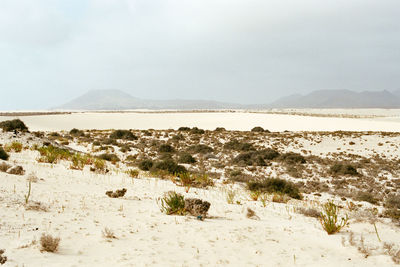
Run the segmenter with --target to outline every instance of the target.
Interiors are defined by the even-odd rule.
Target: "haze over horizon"
[[[290,94],[305,94],[315,90],[328,89],[348,89],[356,91],[400,90],[400,2],[396,0],[316,1],[274,0],[270,1],[220,0],[187,1],[167,0],[82,0],[57,1],[44,0],[30,1],[1,0],[0,5],[0,85],[1,99],[0,110],[33,109],[44,109],[65,103],[92,89],[115,89],[124,91],[135,97],[147,99],[201,99],[246,104],[264,104]]]

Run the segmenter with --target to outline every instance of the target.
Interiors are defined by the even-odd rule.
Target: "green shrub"
[[[127,130],[115,130],[110,136],[111,139],[119,139],[132,140],[136,140],[138,139],[131,131]]]
[[[85,133],[82,131],[78,129],[74,128],[72,129],[71,129],[69,133],[74,136],[85,136]]]
[[[4,150],[3,147],[0,147],[0,159],[4,160],[8,160],[9,156]]]
[[[175,151],[175,150],[171,145],[167,144],[163,144],[159,147],[158,151],[162,153],[171,153]]]
[[[15,120],[9,120],[1,122],[0,123],[0,128],[4,129],[2,130],[4,131],[8,131],[8,132],[16,130],[23,131],[28,131],[28,129],[24,122],[18,119],[13,119]]]
[[[192,129],[189,127],[182,127],[178,128],[178,131],[189,131]]]
[[[291,182],[282,179],[276,178],[266,178],[268,179],[248,181],[247,186],[250,191],[256,191],[268,193],[278,193],[285,194],[295,199],[302,199],[299,189],[296,185]]]
[[[22,151],[23,147],[22,143],[15,141],[10,144],[8,144],[5,146],[5,150],[8,152],[12,152],[11,151],[17,152],[17,153]]]
[[[358,192],[355,199],[359,201],[363,201],[368,202],[372,204],[377,204],[378,202],[377,198],[376,200],[373,194],[368,192],[364,192],[360,191],[361,192]]]
[[[108,161],[113,162],[119,162],[120,160],[118,156],[114,154],[108,153],[104,153],[100,155],[99,154],[98,158]]]
[[[167,214],[168,215],[174,215],[172,214],[180,215],[184,215],[185,213],[185,203],[184,196],[180,194],[173,191],[172,191],[165,193],[163,197],[158,199],[158,203],[161,211]]]
[[[349,164],[340,163],[336,163],[330,168],[330,172],[333,174],[338,175],[350,175],[355,176],[359,175],[356,168],[353,165]]]
[[[347,225],[348,221],[348,216],[346,215],[347,216],[341,218],[340,222],[339,223],[338,218],[339,208],[332,202],[334,201],[329,201],[323,205],[323,212],[321,212],[321,215],[319,219],[321,224],[323,228],[328,234],[329,235],[334,234],[338,232],[344,227]]]
[[[187,148],[187,151],[191,153],[198,154],[205,154],[213,152],[213,148],[210,147],[206,145],[202,144],[197,144],[199,145],[193,145]]]
[[[55,147],[51,145],[47,146],[45,146],[38,148],[38,150],[41,156],[38,161],[40,162],[51,163],[56,163],[60,160],[68,160],[71,158],[72,154],[67,149],[63,149]]]
[[[134,169],[129,169],[127,172],[128,175],[133,178],[137,178],[139,174],[139,171]]]
[[[292,152],[288,152],[288,153],[283,154],[280,156],[280,160],[288,164],[298,164],[298,163],[302,164],[306,163],[306,162],[305,158],[301,155],[297,153]]]
[[[266,160],[272,160],[278,157],[279,153],[276,151],[270,148],[259,151],[253,151],[240,153],[239,155],[234,158],[233,163],[239,165],[249,166],[252,165],[261,166],[265,166],[267,165]]]
[[[226,131],[227,130],[223,127],[218,127],[213,131],[218,132]]]
[[[385,206],[391,208],[395,208],[400,209],[400,195],[396,195],[392,194],[387,197],[385,202]]]
[[[153,166],[154,162],[152,160],[148,159],[143,159],[145,160],[140,161],[138,165],[139,169],[143,170],[144,171],[149,171]]]
[[[193,156],[188,153],[182,153],[179,158],[179,163],[181,163],[192,164],[196,162],[196,160]]]
[[[252,144],[248,143],[242,143],[235,139],[224,144],[224,148],[229,150],[244,151],[248,151],[255,150],[255,149]]]
[[[156,171],[161,170],[166,171],[171,174],[186,173],[187,171],[185,167],[176,163],[171,159],[166,159],[168,160],[159,161],[155,163],[151,169],[151,171]]]
[[[190,131],[191,134],[203,134],[206,132],[202,129],[200,129],[196,127],[193,127]]]
[[[253,128],[252,127],[251,132],[264,132],[264,129],[261,127],[258,126]]]

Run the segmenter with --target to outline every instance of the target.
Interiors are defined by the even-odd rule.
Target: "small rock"
[[[112,198],[116,198],[123,197],[127,191],[127,189],[125,188],[122,189],[114,191],[116,192],[110,191],[106,191],[106,195]]]
[[[24,175],[25,173],[25,171],[22,166],[15,166],[7,170],[7,173],[15,175]]]
[[[209,209],[211,204],[209,202],[201,200],[202,199],[192,198],[188,198],[184,200],[185,202],[185,211],[194,216],[202,216],[202,218],[205,217]]]

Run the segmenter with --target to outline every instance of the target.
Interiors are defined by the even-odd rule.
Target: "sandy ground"
[[[84,129],[170,129],[176,129],[182,126],[194,127],[194,126],[205,129],[213,130],[217,127],[224,127],[228,130],[240,130],[247,131],[256,126],[260,126],[271,131],[334,131],[338,130],[349,131],[383,131],[400,132],[400,124],[399,117],[389,117],[393,114],[388,111],[387,117],[384,117],[364,119],[319,117],[303,116],[238,112],[198,113],[85,113],[79,113],[60,115],[26,116],[22,117],[23,121],[26,123],[30,130],[37,131],[48,131],[69,130],[73,128]],[[0,117],[0,120],[6,120],[11,119],[14,117]]]
[[[0,172],[0,249],[5,249],[8,260],[4,266],[228,266],[394,266],[393,260],[383,252],[383,241],[397,244],[400,239],[400,229],[387,220],[379,220],[376,224],[382,243],[378,240],[373,225],[367,221],[357,222],[355,216],[351,216],[350,226],[338,234],[328,235],[323,230],[318,220],[296,213],[298,207],[312,207],[330,196],[325,196],[317,202],[306,196],[305,202],[292,200],[287,204],[268,202],[265,208],[260,201],[251,201],[247,192],[237,185],[236,198],[241,204],[227,204],[225,191],[227,186],[221,184],[209,189],[190,189],[189,194],[171,182],[158,179],[141,177],[133,179],[123,172],[124,166],[117,167],[110,165],[111,172],[105,175],[91,173],[86,167],[83,171],[69,169],[70,162],[63,162],[54,165],[37,162],[38,152],[25,149],[22,153],[10,153],[9,163],[23,166],[27,173],[21,177]],[[209,217],[202,222],[191,216],[168,216],[161,212],[156,200],[169,190],[174,190],[188,197],[196,197],[211,202]],[[48,233],[61,238],[60,247],[57,253],[40,252],[38,241],[42,233]],[[37,176],[39,181],[32,183],[32,193],[28,203],[40,202],[48,211],[26,210],[24,197],[28,189],[27,179],[31,173]],[[350,238],[351,231],[357,241],[363,237],[370,251],[368,257],[358,251],[357,245],[351,245]],[[127,188],[127,193],[122,199],[107,198],[105,191],[123,188]],[[114,231],[116,239],[107,239],[101,233],[106,227]],[[246,218],[247,206],[255,211],[260,220]],[[1,144],[14,140],[9,135],[1,134]],[[16,139],[28,144],[26,138]]]

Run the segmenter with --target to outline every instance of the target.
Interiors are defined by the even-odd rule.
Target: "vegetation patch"
[[[256,191],[268,193],[279,193],[287,195],[295,199],[302,199],[302,197],[299,189],[296,185],[291,182],[282,179],[276,178],[265,178],[267,179],[249,181],[247,184],[248,189],[251,191]]]
[[[0,147],[0,159],[4,160],[8,160],[9,156],[7,152],[2,148],[4,147]]]
[[[18,119],[13,119],[15,120],[9,120],[1,122],[0,123],[0,128],[4,129],[2,130],[7,132],[16,131],[28,131],[28,129],[24,122]]]
[[[350,164],[342,163],[337,163],[332,166],[331,165],[330,171],[332,174],[339,175],[347,175],[356,176],[360,175],[357,170],[356,167]]]
[[[198,154],[205,154],[213,152],[213,148],[210,147],[206,145],[202,144],[196,144],[198,145],[193,145],[187,148],[187,151],[191,153]]]
[[[237,141],[239,140],[234,139],[224,144],[224,148],[229,150],[242,151],[248,151],[255,150],[255,149],[252,144],[248,143],[244,143]]]
[[[110,134],[110,139],[118,139],[131,140],[135,140],[139,139],[130,131],[128,130],[116,130]]]

